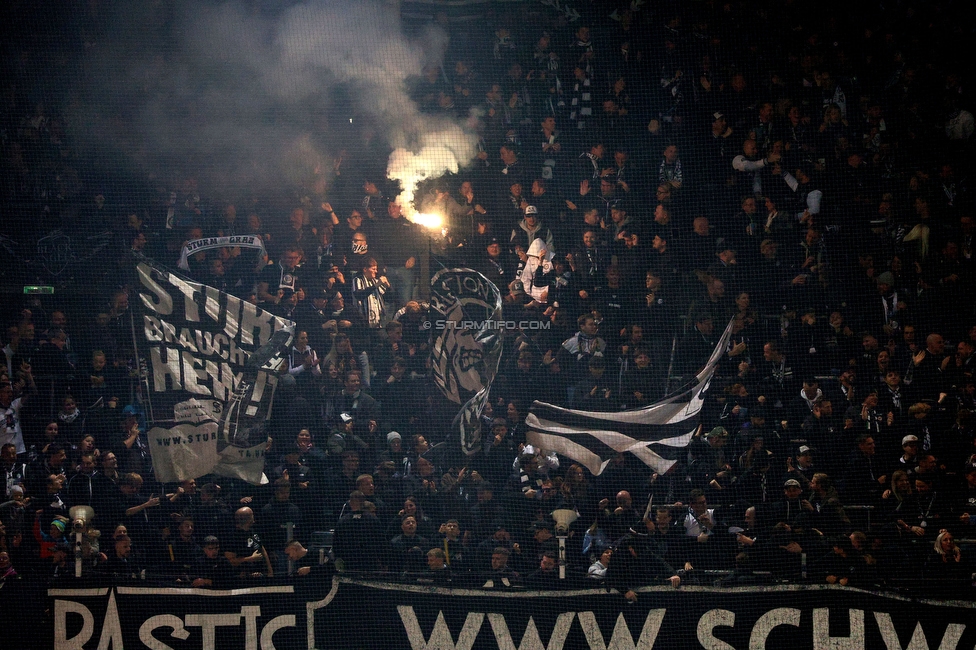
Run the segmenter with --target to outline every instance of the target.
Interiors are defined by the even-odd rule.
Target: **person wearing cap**
[[[525,166],[519,156],[518,151],[514,143],[505,143],[499,147],[499,160],[501,164],[496,167],[496,171],[495,182],[492,184],[497,187],[511,187],[516,184],[520,184],[520,188],[525,181],[526,171]]]
[[[772,469],[772,454],[763,447],[755,451],[752,457],[751,465],[738,476],[733,486],[738,504],[752,505],[764,511],[777,500],[777,495],[776,484],[782,482],[782,472]],[[761,436],[758,440],[762,440]]]
[[[490,208],[492,220],[502,227],[506,228],[512,224],[518,223],[524,216],[526,207],[529,203],[523,191],[523,185],[521,177],[517,175],[511,176],[506,175],[503,179],[499,179],[497,185],[496,200]]]
[[[690,375],[695,373],[703,367],[713,351],[717,342],[714,336],[715,325],[713,317],[708,309],[701,307],[694,310],[689,319],[694,326],[680,342],[675,357],[674,368],[675,374]]]
[[[706,271],[708,275],[724,284],[729,295],[735,296],[743,285],[738,272],[738,262],[736,246],[731,238],[720,237],[715,245],[714,261],[708,267]]]
[[[899,470],[906,472],[910,478],[913,478],[918,465],[919,453],[919,437],[913,434],[909,434],[902,437],[901,442],[902,453],[892,467],[892,471]]]
[[[788,477],[798,480],[805,492],[809,489],[811,480],[816,472],[814,461],[813,448],[806,444],[798,447],[795,456],[795,462],[792,457],[787,457]]]
[[[702,167],[704,185],[711,196],[715,198],[724,197],[727,192],[727,182],[733,170],[731,164],[732,158],[737,148],[736,138],[732,138],[734,131],[729,125],[727,117],[723,111],[715,111],[710,115],[711,123],[709,134],[701,142],[703,150]]]
[[[341,412],[330,432],[326,442],[328,454],[333,457],[338,457],[346,451],[355,451],[361,454],[369,454],[371,450],[368,442],[360,436],[356,426],[356,415],[346,412]]]
[[[521,551],[517,556],[515,568],[522,574],[527,575],[539,568],[541,560],[545,554],[550,553],[554,554],[558,553],[558,541],[553,532],[554,528],[552,520],[535,520],[528,528],[524,537],[524,541],[520,546]]]
[[[610,240],[610,248],[620,250],[626,243],[626,233],[634,232],[636,224],[633,216],[628,214],[628,207],[626,201],[617,201],[609,206],[610,219],[608,224],[608,231],[607,235]]]
[[[523,212],[524,216],[512,231],[509,240],[509,247],[519,258],[525,264],[524,256],[536,239],[542,239],[547,251],[555,252],[555,239],[553,233],[545,224],[536,205],[526,205]]]
[[[107,447],[115,453],[119,462],[119,470],[124,473],[131,472],[142,474],[148,474],[151,467],[151,460],[148,443],[144,428],[140,425],[139,416],[134,406],[128,405],[123,410],[122,415],[118,422],[114,440],[110,437]]]
[[[577,176],[580,181],[587,181],[594,183],[605,177],[609,177],[613,169],[604,166],[605,146],[603,142],[598,139],[594,139],[590,144],[589,151],[585,151],[578,156],[578,169]]]
[[[823,196],[822,190],[818,188],[819,183],[814,180],[814,166],[810,163],[804,162],[795,167],[792,174],[784,173],[782,179],[789,187],[793,191],[795,203],[794,213],[797,221],[801,224],[811,226],[816,223],[820,213]],[[771,163],[771,157],[775,154],[770,154],[768,158]]]
[[[473,267],[494,283],[504,294],[508,292],[508,283],[515,271],[515,265],[509,250],[508,246],[503,246],[501,241],[493,236],[485,240],[484,252],[478,251],[471,262]]]
[[[771,525],[785,523],[792,529],[798,527],[798,522],[803,515],[814,512],[813,506],[807,499],[803,498],[804,490],[799,480],[795,478],[788,478],[783,482],[781,498],[775,501],[768,509],[768,520]]]
[[[802,425],[812,413],[813,406],[825,396],[819,385],[819,380],[811,374],[803,378],[801,388],[798,394],[792,397],[788,405],[787,418],[790,429],[800,429]]]
[[[403,447],[402,435],[396,431],[391,431],[386,434],[386,447],[379,455],[380,462],[389,461],[393,462],[397,467],[401,467],[409,454]]]

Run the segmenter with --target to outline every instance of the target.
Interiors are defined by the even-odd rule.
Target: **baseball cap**
[[[918,437],[912,434],[910,434],[903,437],[901,443],[903,446],[911,442],[917,442],[919,441]]]
[[[813,449],[809,446],[803,445],[798,448],[797,456],[801,456],[812,453]]]
[[[203,542],[203,546],[219,545],[219,541],[217,537],[213,535],[209,535],[204,538]]]
[[[705,435],[706,438],[719,437],[728,437],[729,434],[725,428],[721,426],[717,426],[710,431]]]
[[[536,206],[532,205],[528,205],[525,209],[525,215],[536,215],[538,214],[538,210]]]
[[[713,121],[717,121],[724,118],[725,117],[723,113],[721,112],[716,112],[712,114],[713,120]]]
[[[797,479],[789,479],[784,483],[784,487],[793,487],[800,488],[802,487]]]

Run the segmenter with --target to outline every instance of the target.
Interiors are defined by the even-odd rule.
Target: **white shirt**
[[[710,534],[710,530],[701,525],[700,518],[706,516],[711,523],[714,524],[714,509],[711,508],[706,510],[705,515],[696,515],[691,511],[687,514],[683,523],[686,535],[692,537],[697,537],[703,533]]]
[[[14,445],[18,454],[21,454],[26,452],[19,416],[22,401],[20,397],[12,401],[9,407],[0,406],[2,413],[3,420],[0,424],[0,446],[10,443]]]

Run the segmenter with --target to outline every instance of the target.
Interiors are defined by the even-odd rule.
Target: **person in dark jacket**
[[[198,556],[192,566],[190,571],[191,585],[195,587],[219,587],[227,585],[233,580],[234,571],[227,558],[221,554],[219,539],[215,536],[211,535],[203,538],[202,555]]]
[[[619,542],[611,557],[607,573],[607,583],[622,593],[629,602],[637,602],[636,588],[666,581],[676,588],[680,585],[681,579],[675,570],[661,558],[653,552],[648,535],[648,521],[643,522],[630,530]]]

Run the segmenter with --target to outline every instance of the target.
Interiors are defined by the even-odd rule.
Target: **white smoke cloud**
[[[128,159],[160,174],[194,174],[228,193],[277,187],[283,183],[307,182],[310,175],[330,168],[331,158],[342,149],[364,148],[362,129],[376,130],[394,152],[388,161],[391,177],[401,181],[409,194],[417,181],[459,169],[473,156],[475,139],[455,120],[423,114],[408,94],[408,79],[420,74],[425,64],[439,62],[447,43],[447,34],[435,28],[413,41],[403,35],[396,6],[379,0],[320,1],[294,5],[270,17],[237,2],[213,3],[183,0],[170,16],[161,17],[145,3],[122,3],[114,22],[104,30],[111,36],[97,44],[85,66],[88,72],[75,97],[73,122],[82,138],[123,152]],[[173,29],[158,28],[165,17]]]
[[[465,131],[459,123],[440,117],[421,113],[407,93],[406,78],[420,74],[426,63],[438,64],[447,44],[446,34],[438,29],[429,29],[422,41],[427,47],[398,38],[386,38],[391,34],[399,34],[399,22],[396,12],[377,4],[364,3],[357,12],[339,11],[327,7],[304,5],[293,9],[285,19],[279,42],[283,70],[274,79],[303,80],[316,77],[315,70],[326,69],[339,81],[353,83],[364,110],[377,118],[377,122],[385,128],[387,140],[394,149],[388,161],[387,177],[401,182],[403,190],[398,200],[410,217],[414,212],[411,207],[418,182],[428,178],[436,178],[447,172],[456,172],[475,155],[476,137]],[[365,22],[371,25],[377,38],[363,39],[360,26]],[[301,92],[292,83],[284,92]]]

